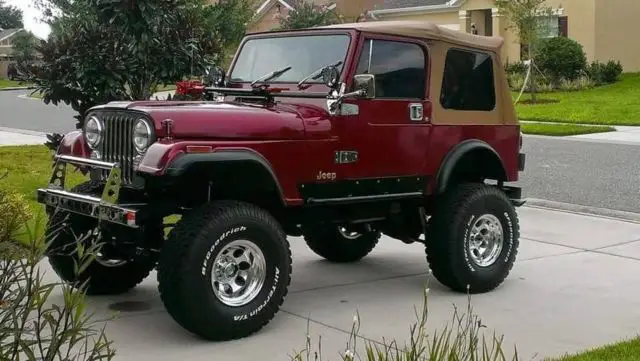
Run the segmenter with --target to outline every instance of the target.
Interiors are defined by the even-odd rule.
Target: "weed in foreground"
[[[0,360],[77,361],[111,360],[115,355],[111,342],[107,338],[105,332],[106,322],[110,319],[100,320],[94,319],[94,315],[86,312],[85,292],[86,284],[47,283],[39,266],[45,251],[55,240],[56,235],[65,225],[64,220],[52,227],[52,231],[46,237],[36,234],[43,217],[38,217],[32,229],[27,223],[25,231],[30,241],[27,247],[15,246],[16,233],[30,216],[24,212],[24,204],[19,197],[0,189],[0,227],[0,242],[3,253],[0,257]],[[88,235],[76,235],[77,248],[72,252],[77,252],[80,261],[75,264],[76,275],[84,271],[95,258],[102,244],[87,244]],[[51,299],[54,292],[62,295],[62,301]]]
[[[494,332],[489,341],[480,329],[486,328],[479,317],[473,313],[470,296],[468,293],[466,313],[460,313],[455,303],[452,319],[442,330],[431,333],[427,332],[429,290],[428,281],[424,291],[422,307],[420,311],[414,306],[417,321],[409,327],[409,339],[402,348],[396,340],[389,342],[385,340],[378,342],[369,340],[360,335],[360,315],[356,311],[345,351],[339,354],[339,360],[346,361],[490,361],[507,361],[508,357],[505,355],[503,343],[504,336],[497,336]],[[309,331],[309,319],[308,322],[305,348],[291,356],[292,361],[325,361],[322,357],[322,338],[318,338],[317,350],[312,350],[311,337]],[[357,343],[358,339],[363,339],[365,352],[362,356],[358,351]],[[510,361],[519,361],[517,350],[514,346],[514,353]]]

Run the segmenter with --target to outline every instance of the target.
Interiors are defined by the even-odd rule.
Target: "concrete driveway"
[[[237,360],[286,361],[294,351],[303,349],[308,316],[312,343],[317,350],[318,337],[322,336],[322,360],[336,360],[345,347],[356,309],[361,315],[361,335],[375,341],[396,339],[401,345],[408,339],[410,325],[415,321],[414,306],[421,306],[427,267],[422,245],[406,245],[391,239],[384,239],[371,255],[359,263],[348,265],[331,265],[310,252],[301,239],[291,239],[294,259],[294,270],[290,292],[281,311],[270,324],[260,332],[246,339],[223,343],[204,342],[183,331],[164,311],[156,290],[155,272],[136,290],[122,297],[91,298],[92,308],[100,315],[107,315],[111,309],[135,305],[133,309],[123,311],[107,330],[117,349],[116,360]],[[506,352],[517,345],[521,360],[539,359],[577,351],[634,336],[640,331],[640,290],[637,286],[640,272],[640,224],[533,207],[519,208],[522,238],[517,264],[506,282],[494,292],[471,297],[474,310],[482,319],[489,333],[505,334]],[[454,303],[465,311],[467,295],[454,294],[432,280],[430,287],[430,328],[442,328],[451,318]]]

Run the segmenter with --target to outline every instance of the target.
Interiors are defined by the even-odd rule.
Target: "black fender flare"
[[[435,193],[439,194],[445,191],[452,173],[457,164],[465,155],[478,150],[487,151],[495,157],[499,164],[503,173],[506,177],[506,171],[501,157],[493,147],[484,141],[476,139],[470,139],[462,142],[457,145],[447,153],[442,162],[436,176]]]
[[[225,149],[207,153],[186,153],[174,159],[167,167],[165,172],[165,176],[173,178],[180,177],[192,171],[196,171],[214,167],[223,164],[242,163],[254,165],[259,167],[269,175],[276,186],[280,200],[286,205],[283,189],[269,161],[259,153],[253,150],[247,149]]]

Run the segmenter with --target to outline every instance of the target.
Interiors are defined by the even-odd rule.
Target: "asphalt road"
[[[520,185],[524,188],[524,196],[568,203],[640,213],[640,145],[625,145],[621,144],[534,137],[525,137],[523,151],[528,154],[525,172],[521,175]]]
[[[71,107],[64,104],[54,105],[47,105],[40,100],[19,98],[20,95],[24,95],[29,93],[29,91],[19,90],[21,91],[0,91],[0,127],[20,129],[49,133],[53,132],[64,133],[75,129],[75,120],[73,117],[76,113]]]
[[[527,165],[519,183],[524,188],[524,196],[555,201],[640,213],[640,145],[629,145],[525,136],[524,150],[527,154]],[[37,100],[17,98],[26,91],[0,92],[0,127],[4,127],[47,132],[64,132],[75,129],[74,111],[70,107],[63,104],[58,106],[47,105]]]

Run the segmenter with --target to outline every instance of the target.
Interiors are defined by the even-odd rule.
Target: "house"
[[[249,33],[273,30],[280,26],[280,18],[287,16],[288,12],[295,11],[294,6],[296,0],[260,0],[257,5],[256,12],[253,20],[249,25],[247,31]],[[313,0],[313,4],[321,6],[326,6],[330,9],[335,9],[336,6],[335,1],[327,0]]]
[[[640,0],[547,0],[545,4],[553,8],[553,19],[544,18],[550,23],[544,28],[549,31],[543,35],[549,37],[564,36],[574,39],[582,45],[589,61],[597,60],[605,62],[611,59],[620,61],[626,71],[640,71],[640,49],[634,36],[636,22],[640,16]],[[522,51],[521,46],[514,31],[510,28],[507,20],[495,7],[493,0],[383,0],[381,4],[367,14],[373,20],[397,20],[406,19],[430,21],[452,29],[489,36],[493,35],[505,37],[505,44],[501,57],[503,62],[513,62],[521,60]]]
[[[8,59],[12,57],[13,50],[13,46],[12,39],[15,35],[25,30],[17,28],[13,29],[4,29],[0,28],[0,59]]]
[[[14,55],[13,41],[17,35],[27,31],[22,28],[4,29],[0,28],[0,79],[10,78],[9,74],[10,64],[15,64]],[[34,35],[34,41],[38,42],[42,40]],[[34,55],[36,56],[36,59],[40,58],[40,54],[36,52]]]
[[[0,60],[11,60],[13,57],[13,39],[19,34],[27,31],[26,29],[20,28],[8,29],[4,29],[0,28]],[[42,39],[38,38],[37,36],[33,35],[34,42],[39,43]],[[35,55],[38,56],[38,54]]]
[[[383,0],[285,0],[257,0],[256,9],[256,13],[252,22],[248,27],[247,33],[250,33],[273,30],[280,26],[280,17],[286,17],[290,11],[295,11],[295,3],[298,1],[307,1],[319,6],[324,6],[329,9],[334,10],[344,18],[345,22],[356,21],[363,16],[366,11],[372,9],[377,5],[383,3]]]

